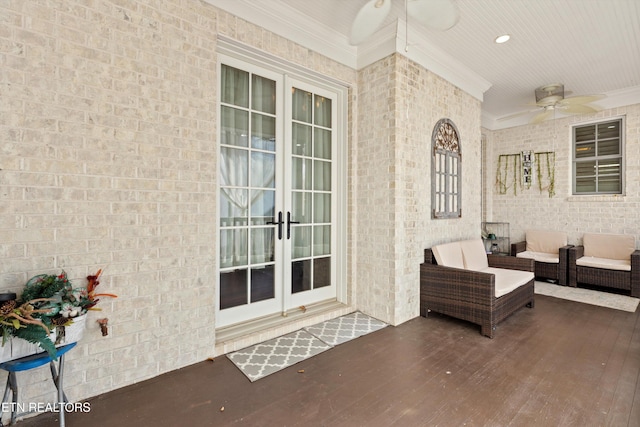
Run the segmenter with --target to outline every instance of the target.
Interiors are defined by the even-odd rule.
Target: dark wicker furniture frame
[[[581,258],[584,254],[584,246],[580,245],[574,247],[569,250],[569,260],[568,264],[569,272],[569,286],[576,287],[580,284],[584,284],[629,291],[629,295],[632,297],[640,298],[640,250],[635,250],[631,255],[631,271],[624,271],[582,266],[576,264],[577,259]]]
[[[566,286],[568,283],[568,251],[574,245],[567,245],[559,248],[559,260],[558,264],[541,262],[535,261],[535,277],[542,279],[550,279],[555,281],[560,285]],[[511,246],[511,256],[516,256],[517,253],[526,251],[526,241],[514,243]]]
[[[425,249],[425,262],[420,265],[420,315],[426,318],[429,311],[440,313],[480,325],[482,335],[493,338],[497,324],[519,309],[525,306],[534,308],[534,279],[522,286],[499,298],[495,298],[495,275],[476,271],[442,266],[437,265],[431,249]],[[496,255],[488,255],[488,262],[490,267],[520,270],[534,272],[534,261],[530,259]]]

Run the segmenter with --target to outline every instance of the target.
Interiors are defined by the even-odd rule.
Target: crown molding
[[[396,42],[396,51],[401,53],[411,59],[458,87],[479,100],[483,102],[484,93],[491,87],[491,83],[463,64],[453,58],[437,46],[432,43],[418,32],[412,32],[410,25],[407,32],[406,22],[399,18]]]
[[[328,57],[355,70],[357,66],[357,48],[349,44],[347,37],[322,24],[296,12],[279,0],[270,0],[266,2],[262,2],[247,0],[203,0],[203,1],[260,27]]]

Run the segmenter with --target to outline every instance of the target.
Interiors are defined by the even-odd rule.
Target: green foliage
[[[66,274],[63,270],[60,275],[51,275],[43,274],[32,277],[27,283],[21,297],[21,301],[28,301],[41,298],[51,298],[67,287],[71,286]]]
[[[21,338],[29,342],[40,346],[43,350],[47,351],[52,358],[53,359],[57,358],[55,344],[51,340],[49,335],[41,326],[33,324],[29,324],[16,329],[13,333],[14,336]]]

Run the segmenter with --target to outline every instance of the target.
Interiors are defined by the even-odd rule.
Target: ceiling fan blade
[[[584,96],[578,96],[566,98],[562,99],[558,104],[565,105],[575,105],[586,104],[597,101],[604,98],[604,95],[586,95]]]
[[[407,6],[407,12],[422,25],[429,28],[446,31],[456,25],[460,17],[458,9],[453,0],[409,0]]]
[[[391,10],[391,0],[370,0],[360,9],[353,22],[350,37],[350,44],[356,45],[364,41],[376,31],[386,18]]]
[[[561,105],[556,107],[564,113],[577,114],[585,114],[594,113],[600,111],[599,109],[593,106],[585,105],[579,105]]]
[[[581,96],[573,96],[569,98],[565,98],[557,104],[564,105],[577,105],[588,104],[592,102],[598,101],[606,96],[603,95],[585,95]]]
[[[530,120],[530,124],[536,124],[541,122],[549,118],[550,118],[553,113],[553,109],[545,109],[545,110],[533,117],[531,121]]]
[[[498,121],[504,121],[508,120],[525,115],[527,115],[539,110],[540,109],[534,109],[532,110],[524,111],[505,116],[495,119]]]

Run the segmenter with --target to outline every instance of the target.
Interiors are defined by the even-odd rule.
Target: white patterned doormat
[[[227,356],[244,374],[252,382],[290,366],[327,350],[334,346],[386,327],[387,324],[356,311],[351,314],[317,324],[228,354]]]
[[[631,312],[635,312],[638,306],[640,299],[623,295],[604,292],[594,290],[556,285],[545,282],[535,281],[535,293],[578,302]]]

